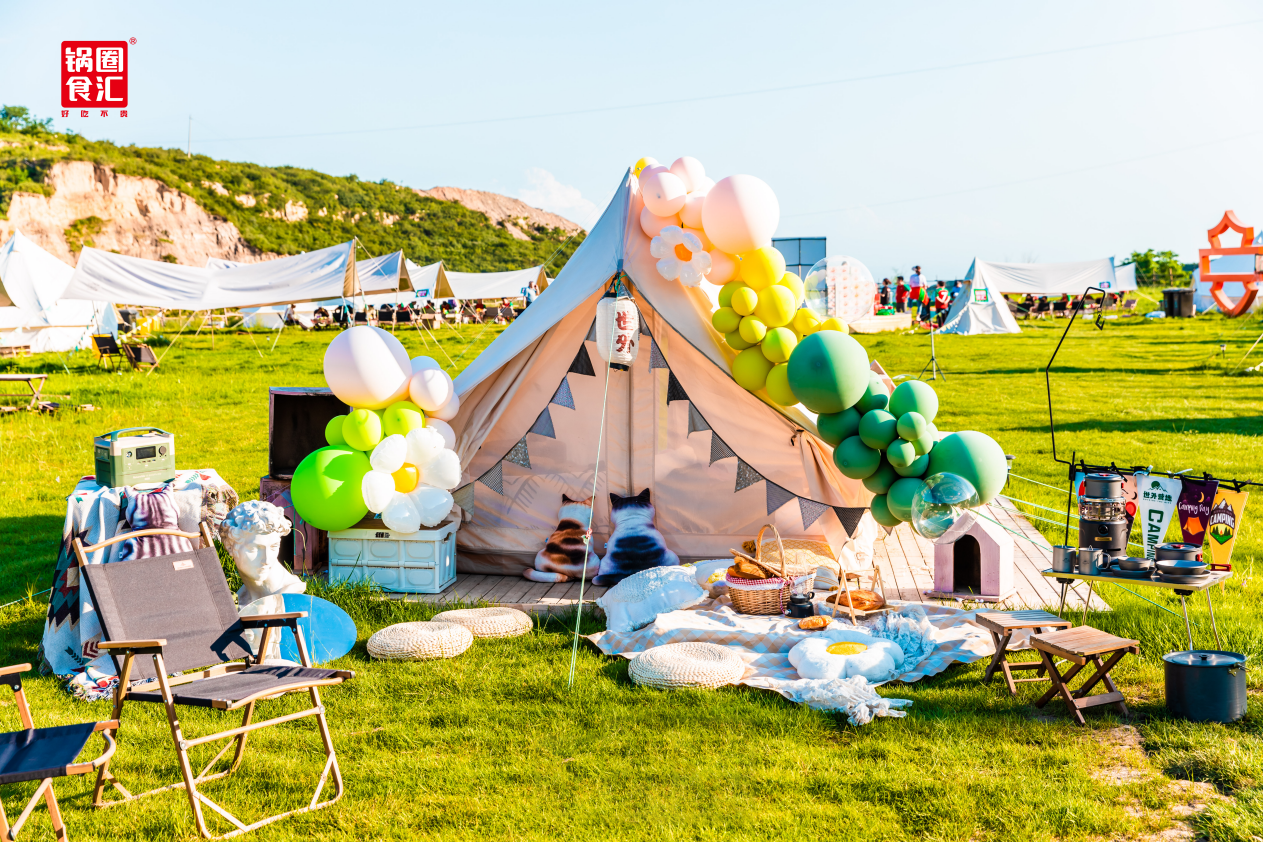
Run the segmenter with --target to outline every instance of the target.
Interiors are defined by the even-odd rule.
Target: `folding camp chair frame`
[[[312,668],[302,628],[297,623],[307,612],[289,612],[269,615],[244,616],[239,619],[244,627],[264,629],[254,661],[226,663],[176,677],[168,677],[162,653],[166,639],[102,641],[97,646],[101,651],[118,651],[126,653],[114,694],[111,735],[116,734],[127,693],[136,690],[150,690],[155,683],[160,690],[179,763],[182,781],[137,794],[130,793],[109,770],[108,758],[98,771],[92,802],[95,808],[111,807],[172,789],[185,789],[199,833],[207,839],[228,839],[290,816],[321,809],[337,802],[344,793],[344,785],[318,688],[339,684],[353,674],[340,670],[335,677],[313,681],[279,692],[261,692],[233,702],[219,702],[212,707],[226,711],[245,710],[241,726],[194,739],[184,737],[171,688],[244,670],[263,661],[274,627],[289,626],[296,636],[302,667]],[[308,806],[269,816],[247,825],[198,790],[198,785],[228,776],[240,766],[249,732],[305,717],[315,717],[327,760]],[[87,554],[127,539],[149,535],[176,535],[192,540],[201,539],[206,547],[215,546],[209,528],[203,523],[198,534],[169,529],[148,529],[125,533],[86,548],[77,537],[72,544],[80,567],[87,567]],[[311,707],[260,722],[252,722],[256,702],[304,690],[310,692]],[[230,739],[199,773],[194,776],[188,751],[195,746]],[[132,688],[128,686],[134,658],[140,654],[152,657],[156,677]],[[205,821],[202,805],[208,806],[237,828],[218,837],[211,834]],[[210,771],[235,743],[236,749],[228,769],[214,773]],[[318,801],[331,772],[335,790],[333,798]],[[106,801],[103,796],[107,784],[122,793],[121,800]]]
[[[0,836],[7,840],[14,840],[42,797],[46,803],[52,825],[59,840],[67,840],[67,835],[59,805],[53,789],[53,777],[39,778],[39,784],[15,822],[9,824],[2,802],[0,802]],[[7,684],[14,692],[16,705],[22,727],[30,732],[36,730],[22,685],[20,673],[30,671],[33,667],[27,663],[4,667],[0,667],[0,683]],[[115,720],[96,722],[93,732],[102,734],[106,744],[106,750],[94,760],[65,766],[61,770],[61,776],[80,775],[95,771],[106,765],[116,749],[116,743],[111,733],[120,724]]]

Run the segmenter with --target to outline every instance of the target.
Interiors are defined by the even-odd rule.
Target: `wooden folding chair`
[[[185,789],[199,833],[205,838],[229,838],[289,816],[327,807],[342,797],[343,783],[318,688],[336,685],[354,676],[350,671],[312,668],[303,634],[297,622],[306,612],[239,617],[208,528],[203,523],[200,535],[165,529],[148,529],[124,534],[85,548],[77,537],[73,543],[81,574],[89,588],[104,632],[99,648],[112,656],[119,674],[111,720],[120,720],[125,700],[164,704],[183,781],[134,796],[122,786],[104,763],[98,773],[92,804],[102,808],[170,789]],[[327,759],[309,805],[246,824],[201,792],[198,785],[229,775],[240,766],[249,732],[305,717],[315,717]],[[204,546],[193,551],[105,564],[87,564],[88,554],[127,539],[158,535],[179,536],[195,541],[200,537]],[[182,705],[245,712],[241,726],[191,740],[184,736],[175,708]],[[290,626],[297,640],[302,667],[264,664],[262,658],[269,646],[273,628]],[[310,708],[252,723],[256,702],[303,690],[311,696]],[[198,774],[193,773],[188,749],[221,740],[229,740]],[[204,804],[236,827],[222,836],[211,836],[203,814]],[[256,658],[243,634],[248,629],[264,629]],[[228,768],[212,774],[211,770],[235,743],[235,753]],[[106,802],[102,795],[107,784],[121,792],[123,799]],[[318,801],[331,773],[335,790],[332,799]]]
[[[1081,725],[1086,724],[1082,713],[1083,709],[1111,703],[1124,716],[1129,715],[1123,696],[1108,674],[1127,653],[1139,654],[1139,641],[1121,638],[1089,626],[1081,626],[1032,636],[1030,642],[1039,653],[1053,685],[1034,705],[1041,708],[1058,695],[1062,697],[1074,719]],[[1096,670],[1079,689],[1072,691],[1068,685],[1088,663],[1092,663]],[[1075,664],[1064,673],[1059,671],[1053,657],[1060,657]],[[1089,695],[1097,683],[1104,683],[1107,692]],[[1108,659],[1102,664],[1101,654],[1108,654]]]
[[[152,349],[145,345],[128,343],[121,346],[125,356],[133,370],[142,370],[146,365],[151,370],[159,366],[159,362]]]
[[[110,731],[118,727],[117,720],[35,728],[19,674],[33,669],[29,663],[0,668],[0,683],[6,684],[13,690],[22,731],[0,733],[0,785],[39,780],[39,785],[14,823],[10,826],[2,804],[0,804],[0,836],[7,840],[14,840],[42,796],[49,811],[52,825],[59,840],[67,840],[67,835],[53,787],[53,778],[85,774],[103,767],[114,753],[116,746]],[[93,733],[101,732],[106,744],[105,751],[92,761],[75,762]]]

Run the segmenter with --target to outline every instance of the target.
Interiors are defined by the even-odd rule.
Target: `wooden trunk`
[[[290,534],[282,538],[279,556],[280,560],[291,564],[295,573],[310,574],[326,568],[328,563],[328,533],[313,526],[302,519],[295,510],[290,495],[290,479],[279,479],[264,475],[260,480],[260,499],[281,507],[292,526]]]

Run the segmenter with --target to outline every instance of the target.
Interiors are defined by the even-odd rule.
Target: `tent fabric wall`
[[[953,302],[939,333],[961,335],[973,335],[1021,332],[1004,297],[987,285],[987,273],[974,273],[971,266],[970,278]]]
[[[982,275],[990,290],[1002,294],[1031,294],[1037,296],[1060,295],[1081,295],[1087,287],[1092,286],[1111,292],[1118,292],[1136,288],[1133,274],[1128,286],[1116,276],[1112,257],[1097,260],[1060,263],[1003,263],[975,261],[965,280],[970,280]]]
[[[520,297],[531,281],[535,280],[541,292],[548,288],[548,281],[543,265],[531,268],[506,272],[484,273],[445,272],[453,296],[460,300],[467,300]]]
[[[30,346],[33,352],[66,351],[88,346],[92,332],[117,334],[117,318],[111,305],[103,301],[62,300],[62,294],[74,273],[73,268],[47,252],[18,231],[0,247],[0,317],[0,346]]]
[[[827,507],[863,508],[872,497],[860,484],[838,473],[829,448],[792,419],[735,384],[717,338],[705,317],[711,309],[704,292],[660,279],[648,254],[648,238],[630,223],[639,217],[640,199],[629,173],[602,217],[551,286],[455,380],[462,407],[453,421],[468,494],[467,521],[457,535],[461,571],[513,574],[525,569],[555,527],[562,494],[587,499],[596,480],[593,527],[598,553],[611,531],[609,493],[628,495],[649,487],[666,543],[683,558],[723,558],[739,541],[754,538],[762,524],[773,521],[785,537],[813,536],[840,548],[848,539],[846,530]],[[596,459],[607,372],[589,336],[600,299],[621,263],[647,332],[629,372],[611,372],[600,460]],[[801,496],[819,509],[808,527],[803,509],[791,500]],[[752,468],[761,479],[737,490],[740,464],[748,480]],[[734,455],[711,458],[716,436]],[[574,363],[583,354],[592,362],[594,375]],[[706,423],[696,428],[694,413]]]

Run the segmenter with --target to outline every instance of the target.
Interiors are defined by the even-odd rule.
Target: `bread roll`
[[[850,599],[849,606],[858,611],[870,611],[879,609],[885,606],[885,599],[879,594],[871,590],[856,589],[845,592],[836,593],[827,597],[826,601],[830,603],[836,602],[839,610],[848,610],[848,594]]]

